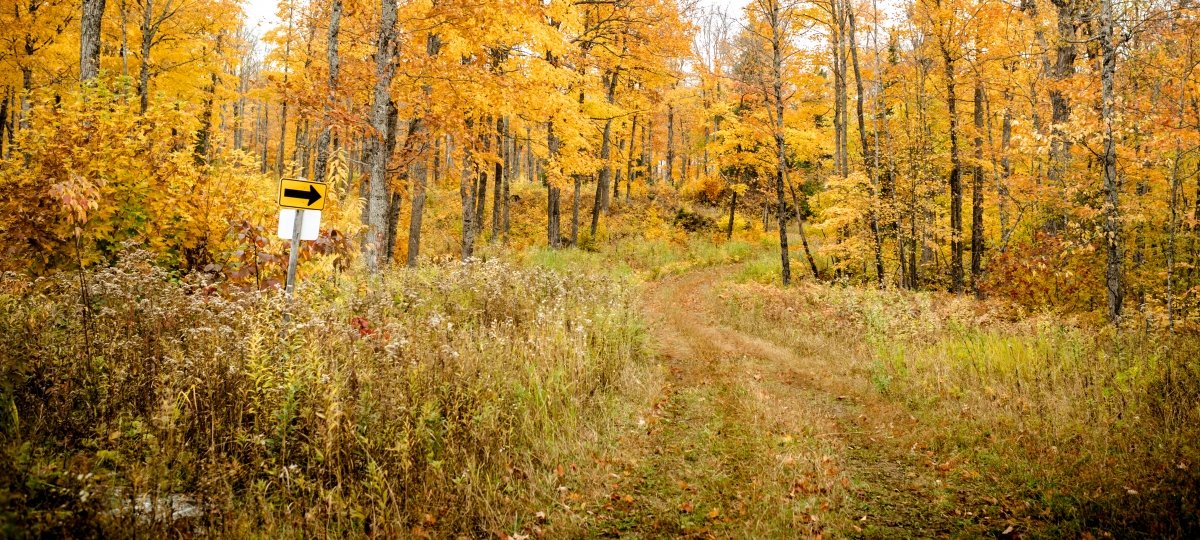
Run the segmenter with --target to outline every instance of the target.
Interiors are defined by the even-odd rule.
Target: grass
[[[583,461],[620,424],[610,419],[640,402],[648,377],[643,328],[627,283],[608,275],[573,275],[539,266],[519,266],[495,261],[468,266],[453,264],[368,278],[354,273],[303,283],[291,307],[274,294],[219,289],[193,279],[180,279],[152,265],[147,254],[134,253],[115,266],[90,275],[89,320],[85,326],[76,281],[65,277],[32,282],[11,278],[0,283],[0,410],[6,411],[0,429],[0,535],[67,536],[187,535],[236,536],[478,536],[529,530],[557,492],[556,466]]]
[[[768,537],[823,534],[885,538],[909,535],[994,535],[1010,526],[1021,536],[1187,537],[1199,529],[1200,340],[1121,332],[962,297],[826,285],[802,278],[791,288],[777,286],[778,254],[762,236],[693,236],[606,236],[603,250],[527,248],[512,256],[487,246],[475,264],[448,263],[369,276],[354,270],[303,281],[295,300],[163,271],[147,253],[131,252],[114,266],[87,274],[88,306],[83,310],[78,276],[0,278],[0,536],[334,536],[471,537],[687,536]]]
[[[906,425],[893,432],[895,454],[877,451],[862,457],[870,462],[921,458],[935,464],[949,486],[972,494],[970,499],[997,501],[992,510],[1008,515],[1024,534],[1046,537],[1111,534],[1119,536],[1180,537],[1200,530],[1200,478],[1198,474],[1200,423],[1200,341],[1113,331],[1045,316],[1019,317],[1008,306],[941,294],[870,290],[808,283],[791,289],[731,283],[723,287],[720,320],[734,328],[783,343],[822,363],[819,386],[872,403],[884,425]],[[881,498],[864,495],[843,509],[843,524],[853,527],[852,514],[878,511]],[[951,504],[945,512],[966,511]]]

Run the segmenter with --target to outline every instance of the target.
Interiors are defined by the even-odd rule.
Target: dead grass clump
[[[723,290],[726,321],[744,331],[769,334],[810,355],[822,356],[856,380],[836,383],[860,389],[868,398],[899,404],[919,421],[903,440],[955,460],[951,461],[964,478],[994,478],[997,492],[1010,498],[1020,512],[1053,524],[1062,535],[1103,530],[1124,535],[1189,536],[1200,530],[1200,405],[1200,341],[1194,337],[1123,332],[1047,315],[1020,317],[1003,305],[943,294],[869,290],[814,284],[783,290],[770,286],[728,284]]]
[[[644,358],[642,327],[625,284],[606,277],[575,276],[495,262],[392,272],[375,278],[351,273],[304,283],[291,309],[275,293],[223,292],[194,278],[175,276],[153,265],[149,255],[134,253],[115,266],[89,275],[88,310],[82,311],[77,278],[60,277],[30,283],[10,275],[0,283],[0,509],[0,534],[99,536],[176,533],[224,536],[477,535],[522,528],[540,501],[553,499],[553,466],[584,454],[597,435],[588,431],[621,395],[627,372]]]

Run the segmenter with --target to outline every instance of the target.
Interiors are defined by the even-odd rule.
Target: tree
[[[397,5],[395,0],[381,0],[381,10],[375,50],[375,81],[370,116],[370,126],[373,130],[368,137],[370,175],[368,187],[367,212],[367,235],[364,247],[365,264],[374,271],[382,265],[381,252],[386,243],[388,194],[387,175],[388,152],[384,140],[388,132],[389,107],[392,102],[390,89],[396,69],[395,57],[398,45],[396,29]]]
[[[83,0],[82,5],[80,41],[80,81],[86,82],[96,77],[99,73],[100,59],[101,32],[103,15],[105,7],[105,0]]]

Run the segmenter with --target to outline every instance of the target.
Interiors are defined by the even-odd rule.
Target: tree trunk
[[[951,202],[950,216],[951,226],[951,291],[957,293],[962,291],[964,286],[963,263],[962,190],[961,179],[961,159],[959,154],[958,135],[957,100],[955,86],[956,80],[954,60],[946,44],[942,43],[942,51],[946,81],[949,128],[951,168],[949,179]]]
[[[245,125],[245,120],[247,100],[246,92],[248,88],[248,79],[246,72],[247,68],[244,65],[239,67],[238,98],[234,101],[233,108],[233,145],[236,150],[245,150],[244,137]]]
[[[402,199],[400,193],[388,188],[388,201],[386,219],[385,248],[382,263],[394,261],[394,249],[397,236]],[[390,160],[391,156],[395,155],[398,144],[399,126],[399,112],[393,100],[388,103],[388,118],[384,146],[385,163]],[[408,133],[405,138],[406,142],[410,139],[413,123],[409,122],[408,127]]]
[[[611,205],[612,200],[613,201],[619,200],[621,183],[622,183],[624,171],[621,167],[614,167],[614,177],[612,183],[612,187],[610,195],[606,197]],[[618,137],[618,143],[616,153],[618,157],[623,154],[624,154],[626,142],[624,138]]]
[[[560,203],[561,189],[552,185],[548,185],[548,225],[547,230],[549,246],[553,249],[557,249],[561,247],[561,235],[560,231],[561,215]]]
[[[1070,118],[1071,106],[1063,87],[1066,80],[1073,74],[1076,56],[1075,41],[1076,8],[1075,0],[1051,0],[1058,10],[1058,39],[1055,62],[1047,66],[1051,83],[1049,94],[1052,108],[1051,129],[1050,162],[1047,172],[1047,176],[1053,186],[1057,186],[1062,194],[1066,194],[1065,174],[1070,162],[1072,144],[1065,131],[1065,127]],[[1048,232],[1056,233],[1062,230],[1066,224],[1067,201],[1061,198],[1052,209],[1050,219],[1046,227]]]
[[[1170,183],[1168,243],[1166,250],[1166,302],[1168,325],[1169,331],[1173,333],[1175,329],[1175,317],[1174,294],[1175,278],[1174,271],[1176,255],[1176,240],[1178,225],[1178,212],[1180,193],[1180,161],[1183,154],[1180,140],[1177,136],[1175,140],[1175,149],[1172,161],[1172,167]],[[1180,114],[1178,130],[1182,131],[1183,100],[1181,91],[1179,103]]]
[[[732,191],[727,229],[727,240],[731,240],[734,227],[736,204],[737,206],[737,191]]]
[[[316,153],[312,176],[315,181],[322,182],[326,181],[327,165],[329,157],[329,148],[332,131],[332,106],[336,99],[337,81],[340,67],[339,60],[338,44],[340,29],[340,23],[343,7],[342,0],[332,0],[329,23],[327,50],[328,73],[327,88],[327,98],[324,105],[323,126],[316,145]]]
[[[218,76],[215,71],[210,74],[210,80],[205,89],[205,96],[202,103],[202,110],[200,116],[200,126],[197,132],[194,150],[194,160],[196,164],[200,165],[208,162],[212,125],[213,108],[215,103],[218,80]]]
[[[835,143],[834,164],[837,175],[844,177],[849,174],[848,153],[847,91],[846,87],[845,14],[849,7],[844,5],[842,0],[832,0],[830,4],[831,20],[831,30],[830,35],[833,60],[832,64],[834,88],[834,121]]]
[[[385,245],[384,254],[384,263],[389,262],[394,260],[395,254],[395,247],[397,236],[402,204],[402,198],[398,192],[392,192],[389,196],[389,200],[386,220],[387,220]]]
[[[983,163],[984,99],[984,90],[982,78],[977,77],[974,92],[974,126],[976,131],[974,139],[975,152],[974,156],[975,160],[972,183],[972,198],[971,279],[970,283],[972,291],[978,296],[981,292],[979,287],[982,276],[982,260],[985,247],[983,216],[983,182],[984,178]]]
[[[870,201],[870,207],[868,213],[868,221],[873,241],[875,267],[878,286],[883,287],[885,280],[885,273],[882,252],[882,240],[879,228],[878,211],[879,201],[877,195],[878,171],[872,166],[871,157],[872,153],[869,148],[864,119],[864,91],[858,57],[858,46],[856,36],[856,20],[852,6],[847,5],[847,12],[849,47],[856,86],[856,113],[864,167],[869,174],[868,197]]]
[[[787,183],[792,197],[796,215],[799,235],[801,239],[804,252],[814,279],[821,279],[813,256],[810,249],[804,229],[804,220],[796,189],[792,182],[789,179]]]
[[[32,67],[23,64],[20,69],[22,73],[22,90],[20,94],[20,116],[18,122],[18,127],[22,130],[29,128],[30,115],[32,108],[31,96],[32,88]]]
[[[515,139],[512,135],[510,118],[505,117],[504,122],[505,156],[505,164],[501,196],[502,200],[501,213],[502,211],[501,226],[502,243],[508,244],[510,228],[510,211],[511,203],[510,188],[511,182],[515,177],[519,163],[518,150]]]
[[[144,115],[148,108],[148,87],[150,75],[149,61],[156,29],[152,24],[153,0],[145,0],[141,28],[142,38],[140,47],[139,70],[137,91],[139,96],[139,112]]]
[[[582,181],[580,175],[574,175],[574,184],[572,210],[571,237],[571,246],[578,246],[579,221],[580,203],[581,185]]]
[[[527,123],[526,128],[525,161],[525,166],[526,180],[529,182],[533,182],[537,180],[538,175],[535,169],[535,162],[533,154],[533,150],[532,128]]]
[[[268,136],[267,132],[268,128],[268,106],[264,101],[259,107],[261,114],[256,120],[257,127],[256,130],[256,137],[261,155],[260,166],[260,174],[266,174],[268,170]]]
[[[413,188],[409,223],[406,265],[411,268],[415,268],[418,264],[420,248],[420,240],[424,206],[429,173],[429,168],[427,151],[430,146],[428,132],[422,120],[416,118],[410,131],[410,138],[415,139],[416,152],[417,156],[409,167],[409,175]]]
[[[645,170],[641,176],[646,179],[647,185],[653,185],[655,180],[655,169],[653,149],[653,131],[652,117],[648,117],[644,130],[645,142],[643,150]]]
[[[493,201],[490,242],[496,242],[499,238],[501,226],[503,195],[503,184],[505,153],[503,118],[497,118],[495,125],[495,134],[497,154],[499,158],[494,164],[493,185]]]
[[[376,42],[375,69],[376,80],[373,92],[370,119],[372,130],[369,136],[370,172],[367,206],[367,236],[365,244],[365,263],[372,272],[377,271],[380,266],[380,251],[384,244],[387,227],[386,218],[388,195],[387,172],[388,156],[383,138],[387,135],[389,111],[391,105],[390,88],[396,69],[394,59],[397,48],[396,29],[397,7],[396,0],[381,0],[381,20]]]
[[[674,109],[673,104],[668,103],[667,128],[666,168],[665,175],[665,179],[670,186],[674,187],[675,185],[673,176],[674,172],[673,168],[675,155],[674,140]]]
[[[82,5],[80,42],[80,82],[87,82],[94,78],[98,75],[100,64],[102,18],[105,7],[105,0],[83,0]]]
[[[789,285],[791,280],[790,257],[788,250],[786,206],[784,190],[784,178],[787,168],[784,128],[783,67],[783,47],[786,39],[783,33],[784,20],[781,6],[778,0],[769,0],[770,8],[768,15],[771,32],[772,64],[772,84],[775,113],[773,130],[776,147],[776,169],[775,188],[777,199],[777,218],[779,229],[781,260],[781,276],[784,287]]]
[[[5,146],[8,124],[9,110],[9,106],[11,99],[11,91],[6,87],[6,91],[2,102],[0,102],[0,160],[7,157],[5,152],[6,146]]]
[[[474,167],[469,145],[463,144],[463,161],[459,185],[462,213],[462,236],[461,257],[464,262],[470,261],[473,256],[476,223],[475,218],[476,214],[474,198],[476,187]]]
[[[547,191],[547,228],[548,244],[551,249],[559,249],[561,236],[560,229],[560,203],[561,189],[552,184],[548,173],[544,180]],[[556,160],[558,153],[558,141],[554,134],[553,123],[549,122],[547,126],[547,137],[548,159],[552,162]]]
[[[487,206],[487,196],[488,178],[492,168],[485,163],[479,170],[478,179],[474,192],[474,197],[476,204],[475,210],[476,214],[475,219],[477,239],[482,242],[485,229],[485,221]],[[485,153],[491,151],[491,138],[485,134],[488,127],[484,127],[483,148]],[[490,120],[483,125],[490,126]]]
[[[1103,180],[1106,196],[1104,229],[1106,249],[1106,283],[1109,320],[1115,324],[1120,322],[1124,297],[1122,277],[1122,260],[1119,194],[1122,186],[1116,169],[1117,156],[1114,134],[1114,114],[1115,100],[1114,83],[1117,54],[1113,38],[1113,15],[1112,0],[1100,0],[1100,25],[1099,40],[1102,53],[1101,62],[1102,101],[1101,120],[1104,126],[1103,143]]]
[[[602,163],[593,205],[590,228],[590,235],[594,242],[596,237],[600,213],[608,210],[608,187],[612,177],[611,154],[611,143],[613,119],[607,117],[602,135],[600,155]],[[615,69],[608,75],[606,99],[611,106],[615,100],[615,92],[619,72]]]
[[[629,140],[629,149],[626,166],[626,200],[629,201],[629,186],[632,182],[634,178],[634,159],[637,136],[637,129],[638,115],[635,113],[633,117]],[[619,194],[619,184],[614,192],[614,198]]]
[[[998,209],[1001,229],[1000,248],[1001,253],[1006,251],[1010,235],[1015,224],[1010,228],[1008,211],[1009,197],[1008,181],[1012,173],[1012,167],[1009,152],[1012,136],[1012,123],[1011,100],[1007,100],[1002,122],[1000,180],[998,184]]]

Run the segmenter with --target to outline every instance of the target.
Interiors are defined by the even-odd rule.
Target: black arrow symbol
[[[308,201],[306,206],[311,206],[321,199],[321,195],[315,187],[316,186],[310,184],[308,190],[285,188],[284,191],[284,196],[287,198],[294,198]]]

